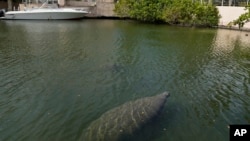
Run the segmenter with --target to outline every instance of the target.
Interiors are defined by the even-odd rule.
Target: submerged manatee
[[[108,70],[114,72],[119,72],[123,70],[125,68],[121,65],[116,63],[112,64],[109,64],[101,65],[101,69],[107,71]]]
[[[81,139],[81,141],[117,141],[121,139],[122,137],[131,135],[143,125],[148,122],[153,118],[156,117],[163,107],[166,101],[166,98],[170,95],[166,92],[163,93],[155,96],[142,98],[134,101],[127,102],[120,106],[110,110],[105,113],[99,118],[91,123],[86,132]]]

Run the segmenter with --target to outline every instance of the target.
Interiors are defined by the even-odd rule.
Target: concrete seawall
[[[86,16],[88,17],[106,17],[108,18],[115,17],[119,18],[118,17],[114,12],[115,5],[114,0],[97,0],[96,2],[92,2],[76,1],[66,1],[66,6],[69,7],[86,7],[90,12],[91,13]]]
[[[245,7],[235,7],[221,6],[217,6],[217,7],[219,11],[219,15],[220,13],[221,17],[219,21],[219,26],[224,27],[228,26],[228,25],[231,21],[235,20],[242,14],[246,13]],[[243,29],[248,30],[250,30],[250,22],[249,22],[244,25]],[[237,24],[236,26],[232,27],[234,28],[238,28]]]

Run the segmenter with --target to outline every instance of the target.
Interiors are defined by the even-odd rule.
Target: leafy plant
[[[200,26],[209,26],[207,27],[216,26],[218,24],[219,20],[220,17],[219,12],[217,8],[211,5],[196,5],[196,6],[195,10],[196,9],[194,14],[195,16],[193,20],[194,20],[194,24]]]
[[[199,1],[191,0],[119,0],[115,6],[115,11],[119,16],[124,17],[129,17],[137,20],[149,22],[154,22],[163,21],[169,24],[175,24],[186,25],[193,26],[191,25],[200,26],[213,26],[217,25],[219,20],[219,16],[217,8],[215,6],[203,4]]]
[[[132,1],[130,0],[120,0],[116,3],[114,11],[120,16],[123,17],[130,17],[129,13],[132,9],[131,7]]]
[[[114,10],[119,16],[124,17],[128,17],[142,21],[153,22],[154,22],[162,20],[162,9],[164,5],[163,0],[153,0],[155,1],[149,0],[120,0],[116,3],[115,8],[115,10]]]
[[[240,15],[238,18],[239,19],[234,20],[234,21],[229,23],[229,26],[233,24],[234,25],[238,25],[239,29],[241,29],[244,25],[245,23],[249,22],[250,18],[250,7],[248,6],[247,5],[246,10],[247,10],[249,11],[245,13]]]

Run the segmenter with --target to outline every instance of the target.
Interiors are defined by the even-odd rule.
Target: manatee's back
[[[120,106],[110,110],[105,113],[99,118],[91,123],[89,127],[88,128],[86,133],[81,141],[116,141],[120,139],[121,137],[131,135],[144,124],[157,115],[164,105],[168,96],[168,95],[167,91],[163,93],[155,96],[142,98],[135,101],[129,102],[126,103]]]

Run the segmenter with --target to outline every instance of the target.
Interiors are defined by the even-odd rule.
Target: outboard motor
[[[0,17],[4,17],[5,13],[5,10],[4,9],[0,9]]]

